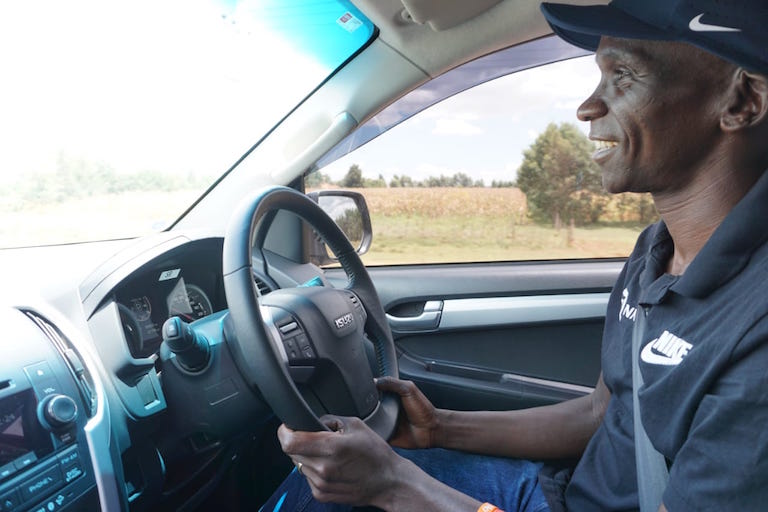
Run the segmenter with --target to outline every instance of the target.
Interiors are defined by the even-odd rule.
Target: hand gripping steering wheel
[[[249,385],[257,387],[276,415],[291,429],[307,431],[327,430],[319,418],[325,414],[359,417],[380,436],[386,439],[394,432],[398,411],[397,399],[389,394],[380,395],[374,384],[370,360],[365,348],[366,338],[373,343],[377,376],[398,376],[397,361],[392,335],[374,286],[361,260],[340,228],[316,203],[303,194],[287,187],[272,187],[261,191],[238,207],[230,220],[223,246],[223,270],[225,291],[235,338],[227,340],[240,369]],[[349,279],[344,289],[322,286],[302,286],[276,290],[262,297],[258,296],[252,272],[253,252],[262,250],[269,226],[278,210],[292,212],[311,225],[335,254]]]

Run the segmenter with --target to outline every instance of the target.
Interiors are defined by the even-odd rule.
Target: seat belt
[[[657,512],[662,502],[663,494],[669,479],[669,473],[664,456],[653,447],[641,421],[638,393],[639,388],[643,385],[643,381],[639,366],[639,355],[642,338],[645,334],[646,308],[638,306],[632,338],[632,378],[633,400],[634,438],[639,504],[641,512]]]

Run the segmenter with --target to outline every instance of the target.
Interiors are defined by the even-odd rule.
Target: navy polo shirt
[[[674,247],[663,221],[643,231],[615,286],[609,301],[602,350],[603,379],[612,395],[603,420],[577,466],[565,492],[566,507],[573,511],[610,510],[632,510],[638,507],[633,435],[631,346],[634,320],[644,307],[647,312],[646,333],[640,344],[640,366],[645,384],[639,393],[643,424],[654,447],[667,458],[670,469],[670,480],[662,501],[671,512],[685,510],[768,510],[768,243],[768,171],[741,201],[736,205],[681,276],[664,273]]]

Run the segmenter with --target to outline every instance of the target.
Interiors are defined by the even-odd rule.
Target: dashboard
[[[0,344],[0,512],[21,510],[48,511],[130,510],[134,512],[157,512],[167,510],[208,510],[217,499],[221,481],[233,474],[248,475],[249,483],[238,492],[241,500],[262,501],[291,469],[290,460],[277,450],[275,431],[280,422],[244,369],[234,346],[222,271],[223,238],[218,234],[196,231],[163,233],[132,241],[116,241],[84,247],[43,248],[38,252],[46,283],[46,299],[31,294],[0,308],[0,318],[11,342]],[[301,247],[287,243],[284,233],[302,229],[298,219],[277,216],[262,250],[252,255],[253,292],[259,295],[319,279],[317,266],[299,263]],[[195,372],[163,340],[163,325],[174,316],[206,338],[208,366]],[[234,509],[250,509],[247,501]],[[67,267],[50,264],[67,261]]]
[[[254,472],[259,456],[254,447],[263,442],[274,450],[275,416],[252,383],[244,380],[223,335],[228,312],[222,273],[222,238],[204,233],[182,234],[159,233],[152,237],[103,247],[112,254],[82,278],[77,278],[77,260],[67,272],[59,272],[63,282],[80,279],[79,288],[61,288],[62,294],[41,302],[35,295],[0,308],[0,316],[8,341],[0,345],[0,511],[58,511],[129,510],[143,512],[208,508],[199,501],[211,498],[211,489],[241,461],[248,466],[242,473]],[[195,374],[184,368],[163,342],[162,326],[171,317],[177,317],[208,338],[212,371]],[[253,479],[265,489],[274,487],[289,468],[264,467]],[[271,278],[263,276],[257,280],[259,294],[278,287]],[[66,250],[79,252],[78,246],[59,250],[45,249],[56,262]],[[293,283],[287,272],[281,277],[287,285]]]

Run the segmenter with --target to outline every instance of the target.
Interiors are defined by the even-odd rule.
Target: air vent
[[[258,292],[258,296],[263,296],[273,291],[272,287],[262,278],[254,273],[253,278]]]
[[[94,390],[94,385],[91,377],[83,364],[79,355],[66,337],[54,326],[44,318],[31,311],[23,311],[43,332],[49,339],[60,354],[70,371],[76,382],[87,411],[89,417],[93,416],[96,409],[96,396]]]

